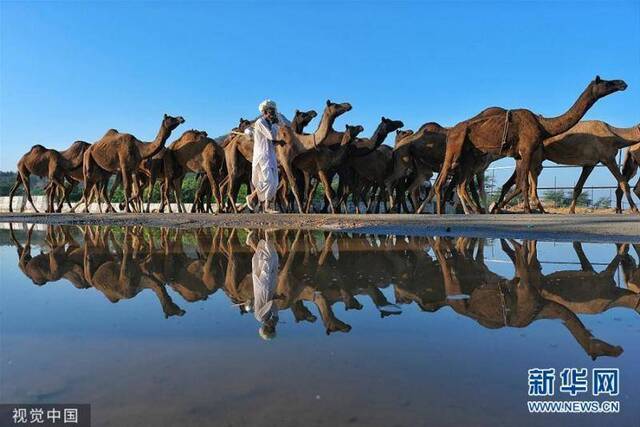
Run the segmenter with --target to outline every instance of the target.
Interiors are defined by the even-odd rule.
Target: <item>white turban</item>
[[[259,108],[260,113],[264,113],[267,108],[270,108],[277,109],[276,104],[275,102],[269,99],[265,99],[264,101],[260,103]]]

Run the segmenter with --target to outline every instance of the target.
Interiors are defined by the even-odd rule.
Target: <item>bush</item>
[[[567,192],[565,195],[565,191],[561,190],[548,190],[543,194],[543,198],[545,201],[553,203],[555,207],[567,207],[571,205],[572,199],[572,192]],[[587,193],[582,192],[578,197],[576,201],[576,206],[587,206],[591,205],[591,200]]]

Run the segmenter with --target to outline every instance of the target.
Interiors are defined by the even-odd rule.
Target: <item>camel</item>
[[[278,139],[285,142],[276,146],[276,158],[286,177],[290,188],[294,196],[300,214],[304,209],[301,199],[297,182],[296,182],[293,165],[295,158],[304,153],[315,149],[320,146],[325,146],[333,143],[333,139],[336,135],[340,134],[340,140],[337,142],[341,144],[344,133],[333,131],[332,127],[337,117],[352,109],[351,105],[347,103],[334,103],[329,100],[327,100],[325,109],[317,129],[313,134],[303,134],[295,132],[292,128],[285,126],[280,126],[278,135]],[[330,134],[332,139],[326,140]]]
[[[529,179],[532,157],[537,150],[541,149],[544,140],[567,131],[578,122],[597,100],[615,92],[626,90],[627,84],[621,80],[606,81],[598,76],[590,83],[570,109],[560,116],[549,118],[537,115],[526,109],[502,110],[502,112],[461,122],[449,130],[444,162],[433,188],[434,194],[437,198],[437,212],[442,214],[442,203],[441,190],[451,171],[461,164],[461,157],[473,155],[473,152],[487,153],[499,156],[509,156],[520,160],[516,170],[518,186],[523,194],[525,213],[531,213],[529,194]]]
[[[386,190],[390,197],[390,205],[397,206],[393,199],[393,189],[398,187],[398,183],[407,178],[411,178],[406,190],[409,194],[415,212],[423,212],[428,199],[418,206],[419,190],[423,183],[431,178],[434,172],[441,168],[445,158],[447,137],[449,129],[434,122],[424,123],[415,133],[401,136],[396,142],[394,149],[392,170],[385,180]],[[473,156],[473,161],[461,168],[452,184],[456,184],[463,207],[467,212],[467,205],[471,210],[480,211],[480,203],[474,183],[470,179],[475,176],[481,190],[484,190],[484,172],[492,160],[491,156],[484,156],[477,158]],[[476,118],[495,114],[497,109],[493,107],[482,111]],[[466,191],[468,183],[474,197],[473,202]],[[453,190],[453,185],[450,185],[449,190]]]
[[[9,194],[9,211],[13,212],[12,202],[15,193],[21,185],[24,187],[27,198],[33,209],[38,212],[32,200],[29,176],[34,175],[44,178],[48,178],[49,182],[46,189],[48,199],[47,212],[54,212],[54,199],[56,191],[63,190],[63,196],[56,211],[60,212],[63,204],[72,189],[64,187],[64,181],[71,171],[79,168],[82,164],[82,156],[90,144],[82,141],[75,141],[67,150],[59,151],[52,149],[48,149],[41,145],[35,145],[24,155],[18,160],[16,181]]]
[[[631,211],[638,212],[637,208],[632,198],[627,178],[620,171],[617,166],[616,155],[620,149],[640,143],[640,124],[630,128],[616,128],[602,121],[581,121],[569,130],[559,135],[546,139],[542,151],[533,156],[531,186],[532,184],[531,196],[535,201],[539,201],[537,194],[534,190],[537,186],[537,180],[542,170],[542,160],[549,160],[558,164],[567,165],[582,166],[582,172],[574,188],[572,202],[568,213],[575,213],[577,200],[587,179],[597,164],[602,163],[608,168],[618,183],[619,189],[627,198]],[[507,192],[514,182],[516,177],[514,173],[503,186],[501,194],[494,207],[493,212],[498,211],[503,205],[503,200]],[[621,208],[618,204],[616,212],[621,213]],[[543,207],[538,202],[540,210],[544,211]],[[509,197],[513,197],[520,192],[516,192]]]
[[[393,196],[394,190],[400,181],[411,176],[412,178],[406,189],[416,210],[418,206],[418,199],[416,191],[424,182],[430,179],[434,171],[440,168],[444,159],[446,148],[446,141],[448,129],[434,122],[429,122],[422,125],[417,131],[407,135],[398,135],[394,149],[391,170],[384,182],[391,206],[396,205]]]
[[[179,213],[185,210],[182,202],[181,191],[182,181],[187,172],[205,173],[220,212],[222,209],[222,198],[219,186],[219,182],[223,177],[225,164],[224,149],[212,139],[208,137],[206,132],[191,130],[186,132],[177,140],[167,147],[164,159],[164,178],[162,211],[165,202],[168,203],[170,190],[173,189],[175,194]],[[171,208],[169,203],[169,212]]]
[[[131,212],[129,204],[140,197],[138,187],[135,195],[131,187],[138,186],[137,174],[142,160],[151,158],[163,148],[172,131],[185,121],[181,116],[173,117],[165,114],[158,133],[154,141],[146,143],[139,140],[130,134],[121,133],[114,129],[110,129],[104,136],[85,151],[83,160],[84,184],[84,191],[83,196],[85,200],[89,200],[90,193],[95,183],[92,179],[94,170],[97,166],[111,174],[120,173],[125,193],[125,212]],[[138,199],[139,210],[141,210],[141,203]],[[89,207],[85,205],[85,213]]]
[[[378,126],[370,138],[359,138],[353,143],[344,166],[339,169],[340,183],[339,191],[342,201],[346,204],[347,191],[350,190],[355,208],[359,212],[359,201],[364,199],[363,195],[370,190],[372,199],[375,195],[378,188],[382,189],[383,181],[388,173],[391,148],[382,145],[388,134],[397,130],[405,125],[402,121],[389,119],[383,116]]]
[[[625,181],[629,182],[635,175],[640,165],[640,142],[628,148],[623,163],[622,174]],[[623,191],[619,186],[616,190],[616,212],[622,212],[621,203]],[[640,179],[638,179],[633,190],[637,197],[640,198]],[[640,131],[640,126],[635,127],[639,133]]]
[[[340,146],[337,150],[332,150],[326,147],[320,147],[316,150],[312,150],[299,155],[294,162],[294,166],[304,174],[304,196],[306,200],[306,205],[304,211],[308,213],[312,202],[316,187],[310,188],[309,184],[311,177],[315,177],[322,183],[327,201],[330,205],[332,213],[335,213],[333,201],[333,193],[328,176],[331,171],[336,169],[344,160],[347,156],[350,145],[355,139],[364,129],[362,126],[354,126],[346,125],[342,140]]]

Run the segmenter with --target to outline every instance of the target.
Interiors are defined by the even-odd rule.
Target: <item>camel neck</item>
[[[380,123],[379,125],[374,132],[370,139],[370,141],[373,145],[374,149],[376,148],[383,143],[387,136],[389,132],[388,132],[384,123]]]
[[[316,144],[321,144],[329,133],[334,128],[332,128],[335,121],[336,117],[335,115],[331,115],[326,109],[323,114],[322,118],[314,135],[315,135]]]
[[[138,148],[143,159],[146,159],[152,157],[160,151],[163,147],[166,141],[170,135],[171,131],[167,129],[163,124],[160,128],[156,137],[152,142],[146,143],[140,143]]]
[[[550,118],[539,116],[540,123],[549,136],[554,136],[562,133],[568,130],[580,121],[580,120],[584,115],[594,104],[598,99],[591,94],[591,83],[578,98],[576,102],[562,115]]]

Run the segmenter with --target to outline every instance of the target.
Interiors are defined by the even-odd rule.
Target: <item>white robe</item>
[[[278,318],[278,308],[276,302],[273,298],[276,291],[279,259],[278,254],[272,242],[263,239],[258,244],[254,255],[252,259],[252,275],[254,298],[254,313],[255,317],[259,322],[263,323],[271,318]]]
[[[254,144],[253,148],[252,171],[252,177],[251,181],[253,186],[257,191],[258,199],[262,202],[274,200],[279,181],[278,176],[278,168],[273,141],[277,138],[278,124],[271,125],[265,118],[261,117],[255,121],[254,125],[253,134]]]

